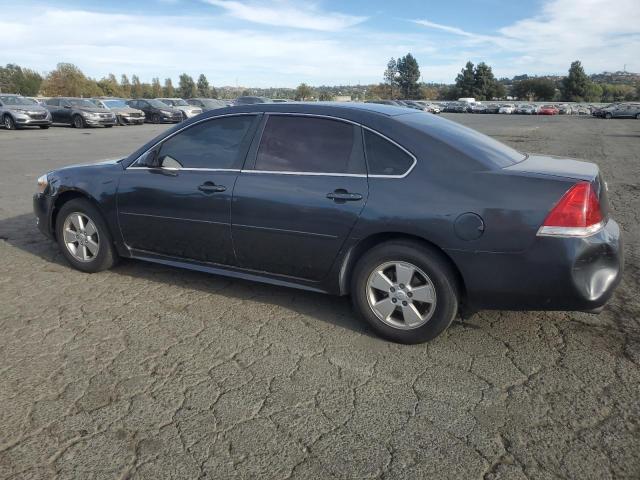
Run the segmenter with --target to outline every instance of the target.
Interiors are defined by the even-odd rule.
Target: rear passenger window
[[[364,129],[365,149],[368,167],[369,175],[404,175],[411,167],[414,162],[413,158],[400,148],[379,135]]]
[[[358,127],[352,124],[330,119],[311,117],[270,115],[263,133],[257,155],[255,169],[265,171],[324,173],[338,173],[365,174],[364,161]]]
[[[201,168],[222,169],[239,168],[241,160],[240,153],[244,150],[243,143],[255,118],[253,115],[243,115],[215,119],[194,125],[177,134],[163,143],[158,156],[159,166],[174,168]]]

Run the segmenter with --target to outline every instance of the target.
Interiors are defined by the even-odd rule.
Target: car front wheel
[[[8,114],[6,114],[3,119],[3,124],[6,130],[14,130],[16,129],[16,125],[14,119]]]
[[[73,199],[63,205],[58,214],[56,224],[56,237],[63,254],[72,266],[81,271],[92,273],[108,269],[116,263],[117,255],[113,246],[111,237],[105,222],[97,208],[86,199]]]
[[[361,258],[354,269],[351,288],[352,301],[356,309],[378,334],[393,341],[408,344],[420,343],[433,339],[448,327],[456,316],[459,302],[459,296],[455,274],[446,259],[435,249],[417,242],[398,240],[376,246]]]
[[[87,127],[85,121],[81,115],[75,115],[73,118],[73,125],[74,127],[79,129]]]

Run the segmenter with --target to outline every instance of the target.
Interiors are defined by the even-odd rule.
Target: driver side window
[[[136,161],[134,166],[179,169],[184,168],[195,169],[231,169],[240,168],[242,161],[241,154],[244,150],[245,143],[251,140],[249,134],[256,119],[256,115],[239,115],[219,118],[196,124],[173,136],[151,151],[146,153]]]

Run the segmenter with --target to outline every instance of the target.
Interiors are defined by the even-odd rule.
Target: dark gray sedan
[[[50,172],[39,179],[33,206],[42,232],[57,240],[67,261],[80,271],[95,272],[109,268],[121,257],[339,295],[350,294],[356,311],[380,334],[397,342],[414,343],[430,340],[444,330],[461,310],[465,314],[483,308],[599,311],[610,298],[621,277],[623,265],[620,231],[609,210],[606,185],[595,163],[524,154],[475,131],[433,115],[404,108],[372,104],[289,104],[248,105],[211,111],[176,126],[123,159],[98,164],[74,166]]]

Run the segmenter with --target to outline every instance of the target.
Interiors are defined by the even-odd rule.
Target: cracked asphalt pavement
[[[640,479],[640,120],[452,114],[448,116],[522,150],[589,159],[599,164],[608,182],[613,214],[624,229],[626,272],[614,298],[600,316],[569,312],[481,312],[464,323],[456,322],[442,336],[427,344],[407,347],[380,340],[353,316],[347,299],[240,281],[127,260],[109,272],[90,275],[70,269],[54,245],[36,230],[30,200],[38,175],[66,164],[123,156],[167,127],[151,126],[87,130],[56,127],[48,130],[0,131],[0,479],[224,479],[228,478],[541,479]]]

